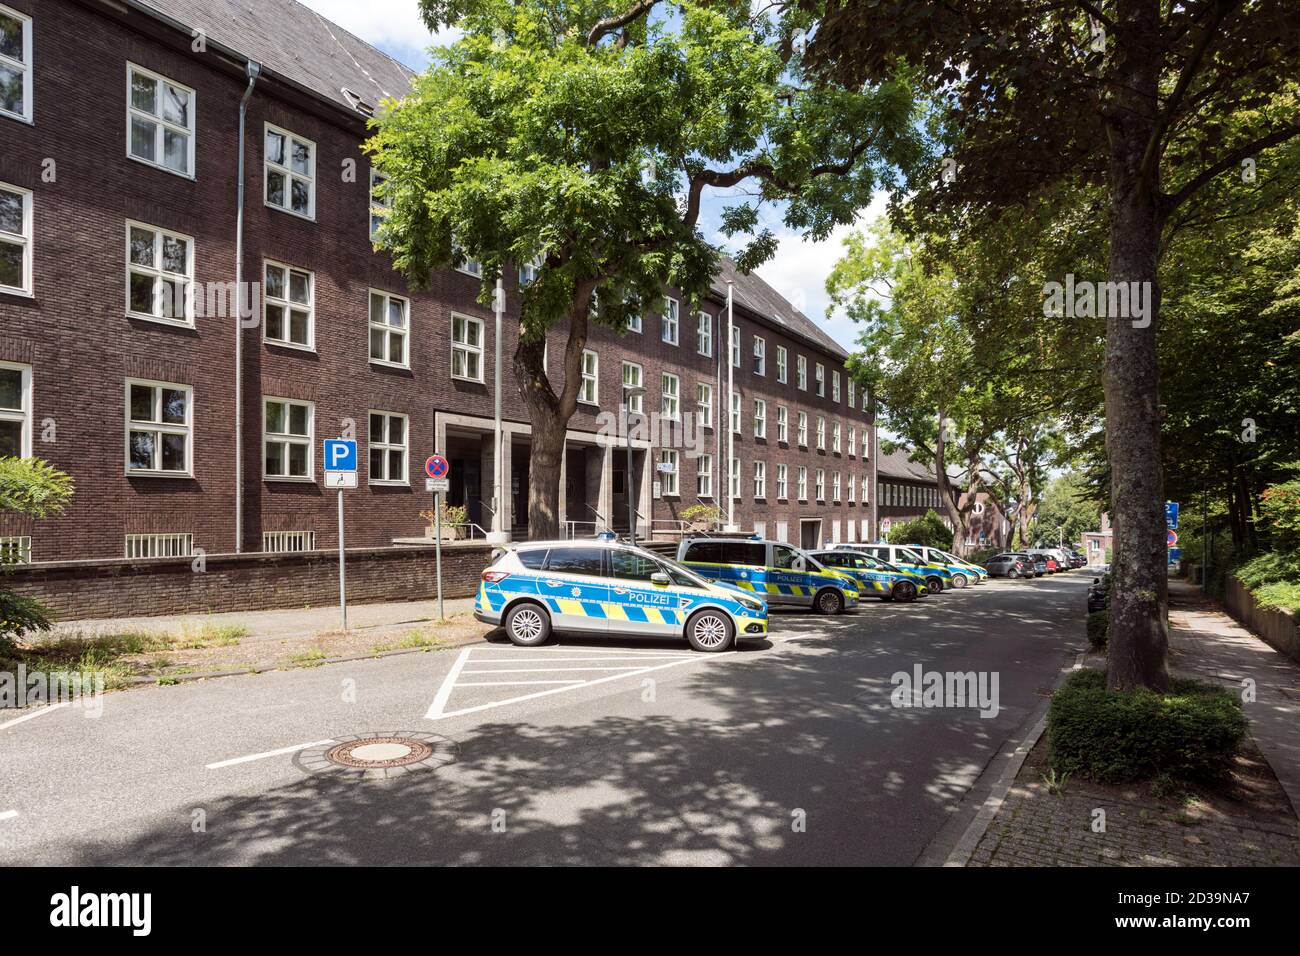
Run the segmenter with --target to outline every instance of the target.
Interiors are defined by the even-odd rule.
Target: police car
[[[970,583],[979,583],[987,574],[986,570],[963,560],[952,554],[930,546],[908,545],[910,549],[921,555],[932,566],[947,568],[951,575],[950,585],[958,590],[965,587]]]
[[[754,538],[699,538],[682,540],[678,552],[679,562],[706,577],[764,595],[770,605],[792,605],[812,608],[821,613],[837,614],[858,604],[859,590],[856,578],[827,568],[806,552],[784,543]]]
[[[833,549],[809,552],[813,557],[828,567],[852,575],[858,582],[861,596],[873,595],[883,601],[909,602],[928,593],[923,576],[916,571],[904,570],[861,552],[844,549]]]
[[[875,543],[877,544],[838,545],[837,549],[849,549],[870,555],[904,570],[915,571],[923,577],[928,591],[934,593],[940,592],[947,586],[953,586],[953,575],[951,569],[945,564],[937,564],[929,561],[910,546]]]
[[[505,549],[483,573],[473,615],[481,622],[504,627],[513,644],[529,647],[545,643],[554,631],[594,634],[686,638],[693,649],[705,652],[725,651],[738,638],[758,638],[767,634],[767,608],[764,599],[708,580],[670,560],[618,542],[611,535],[597,540],[534,542]]]

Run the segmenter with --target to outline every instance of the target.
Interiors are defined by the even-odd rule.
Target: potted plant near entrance
[[[453,541],[464,537],[464,529],[468,520],[468,511],[465,506],[455,505],[448,505],[444,500],[441,504],[441,541]],[[420,511],[420,517],[426,521],[426,538],[433,539],[438,530],[438,526],[435,522],[435,512],[431,510]]]
[[[685,508],[682,512],[682,519],[689,523],[690,531],[697,533],[708,531],[721,524],[723,516],[722,510],[714,505],[696,504]]]

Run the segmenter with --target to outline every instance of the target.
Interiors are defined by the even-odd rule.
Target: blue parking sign
[[[356,471],[358,459],[357,450],[357,442],[353,440],[324,440],[323,444],[324,452],[324,471]]]
[[[1165,513],[1167,528],[1174,530],[1178,530],[1179,514],[1179,503],[1170,501],[1165,502]]]

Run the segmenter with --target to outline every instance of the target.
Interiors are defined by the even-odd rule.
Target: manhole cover
[[[294,764],[307,773],[335,773],[366,779],[385,779],[423,770],[435,769],[455,760],[456,748],[453,741],[436,734],[397,731],[354,735],[300,751],[294,756]]]

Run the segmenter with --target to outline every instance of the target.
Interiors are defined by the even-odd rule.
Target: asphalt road
[[[11,725],[12,711],[0,718],[0,865],[33,864],[912,864],[951,816],[997,750],[1024,733],[1026,720],[1084,641],[1085,571],[1032,581],[997,581],[901,606],[870,601],[837,619],[779,611],[769,641],[722,655],[690,654],[683,643],[569,640],[534,650],[512,648],[498,632],[473,647],[110,694],[96,720],[69,706]],[[427,765],[384,780],[358,780],[320,761],[328,741],[399,732],[418,734],[432,749]],[[971,707],[894,707],[891,674],[927,670],[997,674],[1000,709],[992,718]]]

